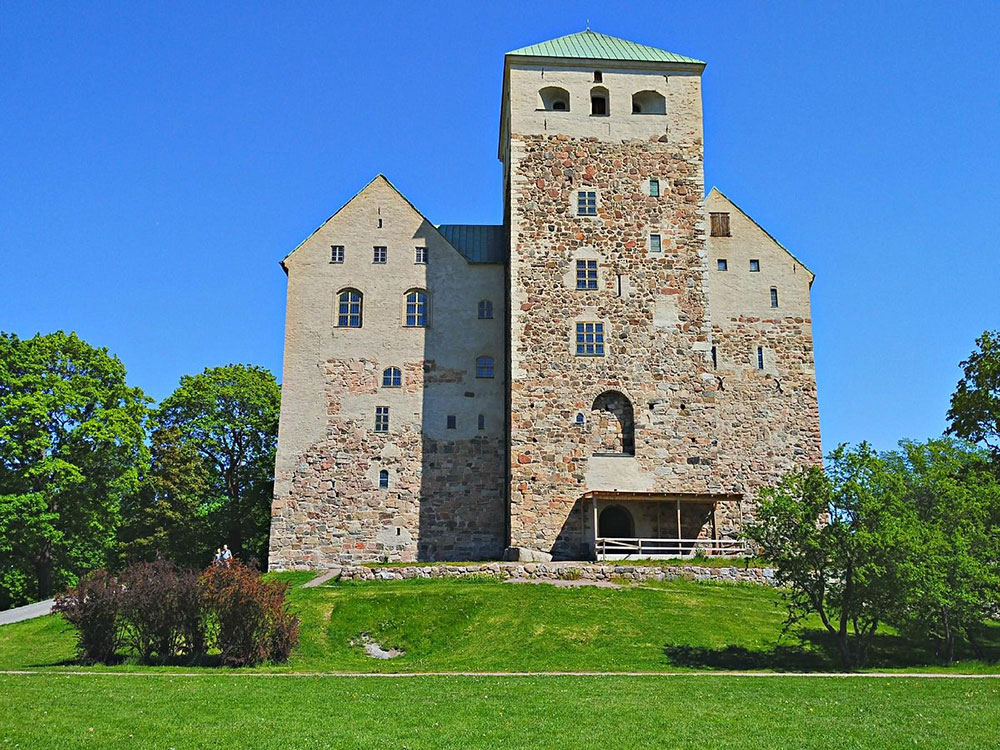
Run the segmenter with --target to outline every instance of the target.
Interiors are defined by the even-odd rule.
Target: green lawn
[[[172,678],[162,675],[96,675],[0,676],[0,747],[41,748],[410,748],[732,748],[884,748],[909,747],[970,748],[995,747],[1000,719],[1000,680],[690,676],[685,677],[513,678],[453,677],[382,678],[219,676]]]
[[[590,587],[565,589],[533,584],[503,584],[490,579],[438,579],[371,583],[343,583],[309,589],[291,588],[292,602],[303,618],[302,641],[288,665],[260,668],[254,671],[307,672],[524,671],[651,671],[703,669],[735,669],[809,671],[838,669],[837,659],[823,633],[814,626],[781,638],[783,612],[777,591],[761,586],[676,581],[610,590]],[[56,616],[0,627],[0,669],[72,668],[73,635]],[[870,665],[872,669],[944,670],[924,651],[887,632],[879,640]],[[405,656],[384,662],[368,657],[356,643],[366,633],[384,646],[405,650]],[[965,672],[998,672],[998,664],[964,661],[947,669]],[[296,585],[310,579],[310,573],[283,576]],[[1000,655],[999,627],[991,645],[994,655]],[[125,664],[126,669],[149,670]]]

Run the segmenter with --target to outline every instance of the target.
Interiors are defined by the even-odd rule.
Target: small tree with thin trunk
[[[900,519],[902,487],[899,479],[870,447],[863,443],[853,451],[842,445],[828,456],[826,474],[818,466],[788,474],[776,486],[761,490],[757,520],[748,525],[747,536],[760,550],[761,555],[777,567],[777,581],[783,585],[787,610],[786,629],[815,614],[835,640],[844,667],[850,669],[864,666],[876,630],[894,608],[898,595],[894,548],[905,532]]]

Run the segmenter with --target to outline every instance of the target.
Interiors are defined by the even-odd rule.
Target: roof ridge
[[[582,31],[573,33],[513,50],[506,54],[514,56],[554,57],[611,60],[679,63],[705,65],[703,61],[658,48],[595,31],[589,28]]]

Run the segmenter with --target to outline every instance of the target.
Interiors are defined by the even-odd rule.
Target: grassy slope
[[[650,587],[558,589],[547,585],[503,584],[490,581],[427,580],[338,585],[311,589],[292,588],[292,599],[303,618],[302,643],[287,666],[262,668],[257,671],[649,671],[694,668],[808,670],[836,669],[837,663],[826,642],[813,631],[779,640],[783,613],[777,592],[766,587],[711,584],[678,581]],[[50,667],[68,663],[73,657],[72,635],[57,618],[49,617],[0,628],[0,669]],[[880,669],[940,669],[925,653],[914,650],[893,635],[881,638],[871,666]],[[384,646],[404,648],[406,655],[393,661],[372,660],[350,641],[367,632]],[[997,665],[966,662],[952,668],[957,671],[998,671]],[[310,574],[295,574],[287,578],[297,584],[309,579]]]
[[[1000,681],[982,680],[691,677],[527,678],[416,677],[402,679],[221,677],[0,675],[0,746],[43,748],[362,748],[497,748],[556,747],[579,748],[769,748],[864,748],[909,747],[976,748],[994,746],[1000,719]]]

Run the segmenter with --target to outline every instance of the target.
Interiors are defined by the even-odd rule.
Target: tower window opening
[[[602,71],[594,71],[594,82],[597,83],[602,83],[603,81],[603,76]]]
[[[578,191],[577,196],[577,215],[593,216],[597,214],[596,207],[596,191]]]
[[[447,429],[456,429],[457,425],[457,419],[455,415],[447,415],[446,422]]]
[[[377,406],[375,412],[375,433],[387,433],[389,430],[389,406]]]
[[[666,114],[666,101],[663,95],[655,91],[649,90],[634,93],[632,96],[632,114]]]
[[[654,178],[649,180],[649,195],[653,197],[660,197],[660,187],[659,180]]]
[[[481,431],[485,430],[485,415],[479,413],[478,418],[478,430]]]
[[[582,426],[584,424],[585,420],[583,413],[577,413],[575,419],[575,424],[578,425]]]
[[[476,378],[494,378],[494,359],[489,356],[482,356],[477,358],[476,363]]]
[[[552,111],[569,111],[570,107],[569,105],[570,99],[568,91],[559,87],[551,86],[543,88],[539,91],[539,108],[543,110]]]
[[[759,370],[764,370],[764,356],[762,347],[757,347],[757,366]]]
[[[600,87],[596,87],[591,90],[591,115],[598,116],[604,116],[609,114],[609,95],[607,89]]]
[[[605,352],[604,337],[604,326],[602,322],[578,322],[576,326],[576,355],[581,356],[604,356]]]
[[[720,271],[728,271],[728,264],[726,259],[717,259],[717,269]]]
[[[661,235],[657,234],[650,234],[650,252],[661,252]]]
[[[576,288],[582,290],[596,290],[598,287],[598,272],[596,260],[576,260]]]

